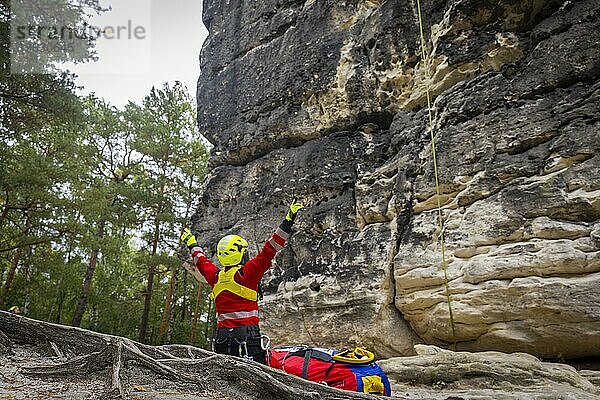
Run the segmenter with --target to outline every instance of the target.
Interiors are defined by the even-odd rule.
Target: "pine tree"
[[[173,256],[176,252],[179,244],[178,237],[183,223],[188,222],[182,219],[182,210],[188,207],[191,188],[189,183],[192,176],[198,176],[203,173],[202,169],[190,164],[190,160],[198,160],[197,165],[204,168],[207,156],[207,152],[201,143],[197,131],[193,108],[182,85],[178,83],[173,86],[165,85],[161,90],[153,88],[141,106],[130,103],[125,112],[136,133],[135,149],[144,156],[144,172],[137,177],[137,184],[143,197],[139,203],[140,213],[143,217],[142,232],[147,251],[147,283],[144,295],[144,307],[139,330],[139,340],[144,343],[147,339],[147,335],[156,276],[178,267],[169,265],[163,261],[167,255]],[[171,316],[165,315],[167,321]]]

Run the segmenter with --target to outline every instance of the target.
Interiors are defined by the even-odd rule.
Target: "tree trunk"
[[[156,273],[155,265],[148,265],[148,271],[147,286],[145,295],[144,308],[142,318],[140,325],[139,340],[142,343],[146,343],[146,337],[148,325],[151,303],[153,293],[154,277]],[[152,258],[156,255],[158,247],[160,228],[158,217],[156,217],[155,220],[154,232],[150,257]],[[150,263],[154,263],[153,259]]]
[[[146,288],[144,306],[140,327],[139,338],[139,342],[144,343],[146,342],[146,336],[148,324],[149,314],[151,303],[154,281],[155,271],[153,266],[148,266],[147,286]]]
[[[214,303],[211,299],[207,297],[206,300],[208,305],[207,308],[207,321],[205,325],[205,339],[209,349],[213,348],[212,347],[212,340],[215,335],[216,323],[215,317],[215,313],[213,309]]]
[[[189,300],[187,282],[187,273],[184,268],[183,273],[183,281],[182,286],[183,284],[182,293],[183,293],[181,311],[181,322],[184,322],[188,312],[188,304]]]
[[[163,343],[164,336],[167,331],[169,323],[171,319],[172,309],[172,304],[174,293],[174,288],[176,280],[176,268],[172,268],[171,272],[164,310],[162,315],[159,333],[159,337],[158,342]]]
[[[178,274],[179,270],[175,267],[174,283],[173,288],[173,292],[171,304],[171,311],[168,325],[167,334],[167,343],[172,343],[174,327],[177,311],[176,304],[177,306],[178,297],[177,295],[179,287],[179,279]]]
[[[71,325],[79,327],[81,323],[90,294],[93,277],[97,263],[98,257],[100,251],[96,244],[94,245],[86,272],[81,293],[72,321]],[[101,221],[98,226],[97,237],[99,238],[103,238],[106,221]]]
[[[98,318],[98,308],[96,304],[93,304],[90,311],[89,316],[89,322],[90,330],[97,330]]]
[[[22,254],[22,248],[17,248],[7,275],[6,280],[0,292],[0,307],[3,307],[7,296],[11,286]]]
[[[66,296],[65,293],[61,293],[58,301],[57,310],[57,314],[55,320],[56,323],[61,323],[61,320],[63,308],[65,297]]]
[[[22,255],[22,247],[18,247],[15,252],[10,268],[8,272],[6,280],[0,292],[0,307],[3,307],[9,292],[19,263]],[[33,224],[28,213],[25,214],[26,218],[25,227],[21,234],[24,236],[28,235],[31,228]]]
[[[188,292],[188,273],[186,273],[186,269],[184,266],[183,271],[183,291],[182,289],[183,296],[181,318],[181,322],[184,322],[187,316],[189,316],[191,320],[191,309],[192,305],[191,301],[191,297]],[[184,221],[189,221],[192,208],[195,204],[196,200],[195,196],[191,195],[190,196],[187,201]],[[189,180],[187,184],[186,193],[190,194],[195,193],[195,186],[196,176],[192,174],[193,175],[189,175]]]
[[[27,316],[29,313],[30,304],[31,300],[31,281],[33,273],[32,257],[33,251],[33,246],[30,246],[28,249],[27,259],[25,263],[25,267],[24,272],[25,276],[24,295],[23,306],[22,310],[22,315]]]
[[[64,269],[61,271],[61,275],[57,284],[56,292],[56,296],[57,301],[56,305],[57,313],[54,322],[61,323],[62,314],[66,293],[62,289],[63,284],[66,273]],[[67,256],[66,266],[70,266],[72,259],[72,252],[73,238],[70,239],[69,246]],[[55,306],[53,305],[50,311],[48,320],[52,321],[51,315],[53,315]]]
[[[167,344],[171,344],[173,340],[174,325],[175,319],[175,315],[176,315],[175,311],[171,311],[171,317],[169,320],[169,322],[166,336],[166,340]]]
[[[65,295],[62,291],[62,287],[65,275],[65,271],[70,265],[72,257],[72,242],[73,238],[71,237],[69,242],[66,261],[65,266],[61,271],[60,277],[56,285],[56,293],[54,297],[57,301],[53,303],[50,309],[47,319],[49,321],[53,321],[52,317],[56,308],[58,309],[57,316],[54,320],[56,323],[60,323],[60,318],[62,310],[62,306],[64,299]]]
[[[200,307],[200,303],[202,292],[202,286],[199,282],[198,285],[196,300],[196,304],[193,319],[192,330],[189,342],[189,344],[194,345],[196,341],[197,331],[198,316]]]

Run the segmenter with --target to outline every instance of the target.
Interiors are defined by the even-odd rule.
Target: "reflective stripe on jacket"
[[[217,319],[217,327],[222,328],[233,328],[241,326],[259,325],[258,302],[242,297],[228,290],[221,290],[214,299],[216,307]],[[233,275],[234,281],[238,284],[254,292],[258,292],[258,283],[270,266],[274,257],[284,246],[289,234],[279,228],[267,241],[258,255],[239,268]],[[218,283],[220,270],[211,260],[207,258],[204,252],[199,246],[194,246],[191,251],[197,267],[208,283],[214,288]]]

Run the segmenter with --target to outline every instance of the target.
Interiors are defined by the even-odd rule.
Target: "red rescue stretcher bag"
[[[391,396],[391,389],[389,381],[386,375],[374,361],[374,354],[363,348],[340,351],[332,349],[316,348],[304,345],[273,348],[269,351],[268,364],[272,367],[314,382],[325,384],[332,387],[353,391],[387,396]]]

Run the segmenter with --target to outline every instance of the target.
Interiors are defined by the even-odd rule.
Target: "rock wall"
[[[224,1],[204,0],[204,21],[210,33],[201,53],[201,74],[198,86],[198,115],[200,130],[214,145],[211,168],[192,223],[202,245],[212,251],[220,236],[236,232],[251,241],[254,255],[280,221],[293,194],[308,204],[297,222],[295,234],[264,280],[266,295],[261,307],[263,328],[277,344],[301,342],[341,347],[357,344],[373,347],[381,357],[412,354],[416,342],[450,347],[456,337],[458,350],[524,351],[546,358],[600,356],[600,182],[599,178],[600,122],[600,4],[595,0],[565,1],[537,0],[446,0],[422,1],[424,34],[429,57],[422,60],[416,2],[397,0],[304,0]],[[450,322],[441,253],[435,182],[426,100],[426,88],[431,90],[449,286],[455,336]]]
[[[398,357],[379,361],[378,363],[389,378],[392,388],[392,393],[408,396],[415,386],[419,386],[430,389],[422,394],[424,399],[439,400],[460,399],[498,399],[511,400],[534,399],[552,399],[593,400],[598,399],[598,389],[593,383],[600,375],[600,371],[582,370],[578,371],[571,366],[553,362],[542,362],[536,357],[523,353],[478,352],[474,353],[442,350],[434,346],[416,345],[415,349],[418,355],[411,357]]]

